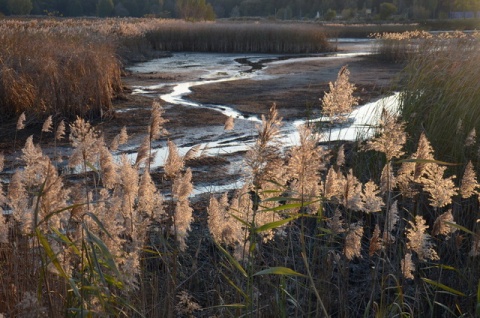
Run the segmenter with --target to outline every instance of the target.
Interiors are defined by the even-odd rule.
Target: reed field
[[[123,63],[152,57],[158,51],[251,52],[260,53],[312,53],[325,52],[333,50],[321,28],[314,25],[294,24],[285,25],[267,24],[191,23],[183,21],[152,19],[4,19],[0,20],[0,34],[2,45],[0,49],[1,68],[0,73],[0,121],[8,120],[26,111],[40,120],[45,119],[50,114],[72,118],[78,115],[91,118],[108,116],[112,109],[111,100],[121,94],[122,88],[120,78]]]
[[[401,109],[402,119],[406,122],[407,130],[413,139],[419,138],[420,134],[427,132],[434,147],[444,161],[459,165],[471,159],[476,151],[476,144],[471,141],[480,127],[477,119],[479,90],[478,83],[477,66],[480,57],[478,51],[480,38],[478,32],[465,33],[460,31],[433,34],[422,31],[418,32],[387,33],[373,35],[380,41],[376,47],[375,52],[380,58],[390,60],[397,63],[404,63],[405,67],[401,75],[403,82],[401,96]]]
[[[137,54],[146,43],[161,50],[161,28],[145,29],[139,35],[112,37],[116,23],[106,19],[109,28],[89,36],[92,57],[69,41],[86,41],[73,23],[66,33],[42,30],[32,38],[29,24],[58,22],[29,20],[20,22],[11,34],[24,34],[28,42],[37,39],[55,48],[55,38],[63,42],[64,55],[51,48],[44,53],[51,63],[41,63],[12,43],[1,48],[0,111],[16,121],[16,133],[42,119],[38,132],[22,141],[22,150],[14,168],[0,155],[0,207],[0,313],[7,317],[124,317],[480,317],[480,218],[479,205],[477,119],[477,43],[459,35],[434,42],[416,38],[422,48],[403,58],[401,105],[399,113],[383,111],[373,139],[353,143],[320,145],[319,126],[299,126],[299,143],[285,150],[280,140],[281,119],[274,104],[257,127],[257,138],[244,157],[245,184],[234,191],[193,197],[194,163],[209,160],[194,147],[183,157],[172,140],[167,142],[168,156],[164,166],[155,171],[150,166],[154,141],[168,138],[164,109],[157,100],[152,103],[150,121],[145,125],[144,138],[133,156],[123,148],[128,139],[128,126],[109,141],[88,119],[90,115],[85,100],[105,111],[112,109],[105,97],[67,96],[69,90],[88,88],[79,79],[89,73],[112,97],[120,90],[121,57],[111,58],[130,47]],[[358,101],[353,95],[356,86],[350,83],[348,66],[343,66],[320,102],[331,123],[342,123]],[[62,162],[54,155],[44,154],[42,141],[48,138],[58,141],[69,140],[68,160]],[[48,87],[56,97],[40,94],[31,77],[57,85]],[[112,62],[99,75],[86,66],[107,58]],[[240,25],[236,32],[251,36],[250,26]],[[249,42],[248,47],[262,50],[261,42]],[[204,33],[211,25],[202,23],[196,30]],[[71,83],[50,82],[61,77],[71,79]],[[59,72],[58,65],[76,64]],[[8,40],[11,33],[1,33],[0,37]],[[235,129],[229,119],[224,128]],[[83,100],[75,107],[73,99]],[[234,49],[224,41],[222,47]],[[392,45],[386,37],[385,46]]]

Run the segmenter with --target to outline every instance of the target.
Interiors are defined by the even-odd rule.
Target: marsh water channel
[[[181,155],[186,154],[195,145],[203,155],[228,158],[228,167],[223,173],[238,176],[220,184],[196,184],[196,193],[209,192],[216,192],[238,187],[241,182],[243,154],[255,140],[257,135],[257,127],[261,122],[261,113],[251,110],[246,112],[233,103],[221,104],[214,102],[219,99],[217,90],[209,96],[204,96],[201,102],[192,97],[192,89],[213,85],[221,85],[228,82],[231,86],[246,80],[261,87],[264,83],[274,81],[290,74],[270,72],[270,69],[290,67],[304,63],[327,63],[332,60],[341,63],[347,63],[353,59],[369,55],[372,51],[374,39],[338,39],[335,43],[338,47],[338,52],[331,54],[299,55],[263,54],[255,54],[175,53],[170,56],[132,65],[127,69],[134,74],[167,74],[171,77],[177,76],[183,80],[153,83],[132,86],[132,94],[148,96],[160,100],[167,112],[174,107],[184,107],[188,109],[202,109],[206,111],[215,111],[234,118],[235,126],[232,131],[225,131],[222,125],[206,125],[200,128],[177,127],[172,133],[171,137],[177,146]],[[373,132],[370,126],[375,125],[382,108],[393,110],[397,107],[397,94],[390,94],[357,106],[349,116],[347,124],[334,128],[322,137],[325,141],[352,140],[369,137]],[[293,116],[284,116],[280,139],[286,148],[296,144],[298,140],[297,127],[308,122],[329,122],[329,118],[321,117],[320,113],[313,117],[305,117],[300,114]],[[163,141],[156,146],[157,155],[152,167],[157,168],[162,166],[168,154],[168,149]]]

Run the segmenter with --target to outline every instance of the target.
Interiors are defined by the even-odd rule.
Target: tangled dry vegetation
[[[122,144],[128,139],[127,128],[112,140],[106,140],[87,122],[79,118],[67,124],[49,119],[42,126],[42,134],[53,134],[60,140],[68,132],[72,150],[66,164],[44,154],[36,136],[27,138],[20,160],[23,164],[1,185],[0,199],[3,209],[0,225],[0,313],[16,316],[64,316],[68,315],[172,317],[179,316],[332,317],[452,316],[472,317],[479,314],[480,280],[479,186],[474,164],[465,162],[459,178],[448,173],[448,165],[439,161],[426,132],[412,142],[405,131],[406,123],[384,110],[375,138],[358,145],[319,146],[319,136],[311,126],[299,127],[299,143],[285,151],[279,139],[282,121],[273,105],[258,127],[258,137],[245,156],[245,184],[236,191],[210,195],[206,202],[192,202],[192,170],[185,165],[196,155],[180,156],[173,142],[168,142],[169,156],[154,183],[149,163],[152,156],[152,141],[166,136],[162,107],[155,101],[145,138],[134,157],[122,154]],[[344,88],[348,80],[348,69],[343,67],[324,102],[338,105],[327,109],[333,121],[341,121],[355,102]],[[16,130],[24,129],[26,116],[21,115]],[[411,153],[405,146],[408,140],[416,145]],[[234,128],[230,118],[225,128]]]
[[[461,52],[466,53],[474,50],[477,46],[480,35],[477,31],[469,33],[458,31],[433,33],[420,30],[413,31],[373,33],[369,36],[377,40],[377,45],[374,51],[381,58],[394,62],[404,62],[410,59],[427,56],[436,52],[455,52],[450,49],[456,46]]]
[[[329,44],[323,30],[315,25],[297,24],[192,23],[174,20],[150,19],[37,19],[0,19],[0,122],[8,121],[26,111],[30,114],[29,119],[41,123],[50,115],[71,120],[78,116],[91,119],[110,116],[112,109],[112,99],[122,96],[122,84],[120,78],[122,70],[122,63],[147,59],[167,51],[249,52],[266,53],[311,53],[324,52],[334,50]]]

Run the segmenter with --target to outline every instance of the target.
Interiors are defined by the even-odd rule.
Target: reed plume
[[[421,216],[417,215],[413,221],[409,221],[410,227],[406,229],[406,235],[408,240],[407,245],[408,248],[416,253],[420,261],[433,260],[439,260],[439,257],[437,253],[434,248],[434,245],[431,240],[431,236],[425,231],[430,227],[426,223],[425,219]]]
[[[410,279],[413,280],[414,278],[413,274],[415,271],[415,265],[412,260],[412,254],[410,253],[406,253],[404,257],[401,261],[401,271],[403,275],[406,279]]]
[[[169,140],[168,139],[167,145],[168,143],[168,149],[169,149],[167,158],[164,167],[165,173],[168,177],[173,178],[179,173],[184,166],[184,159],[178,152],[178,151],[177,147],[173,141]]]
[[[25,124],[26,118],[25,112],[22,112],[17,121],[16,130],[21,130],[25,128]]]
[[[364,225],[360,222],[350,224],[350,226],[345,239],[344,255],[348,260],[352,260],[355,257],[361,258],[361,238],[362,240],[364,230],[363,226]]]
[[[458,193],[458,189],[455,185],[453,181],[455,177],[454,175],[446,178],[444,178],[444,173],[447,167],[443,166],[433,163],[429,163],[425,170],[425,177],[421,177],[419,181],[423,185],[423,189],[430,194],[430,205],[434,207],[443,207],[447,205],[452,203],[452,198]]]
[[[241,241],[241,229],[237,221],[226,212],[229,208],[227,193],[224,193],[218,201],[214,196],[210,197],[209,205],[207,209],[208,215],[208,224],[209,230],[214,240],[218,243],[223,243],[229,245],[233,245]]]
[[[405,124],[401,122],[389,112],[383,108],[378,130],[379,131],[379,135],[368,141],[365,147],[368,150],[373,150],[384,153],[388,163],[394,158],[399,158],[404,154],[403,147],[406,142],[407,138],[405,131]]]
[[[174,225],[172,229],[173,233],[174,233],[179,244],[180,250],[184,251],[186,248],[186,241],[190,228],[190,224],[192,220],[192,214],[193,210],[190,206],[188,198],[193,190],[193,186],[191,182],[192,177],[192,173],[189,167],[184,174],[178,174],[174,180],[172,188],[172,196],[176,201],[174,216]]]
[[[472,196],[473,195],[478,194],[478,188],[480,187],[478,183],[475,170],[471,161],[469,161],[465,169],[461,184],[459,191],[462,198],[468,198]]]
[[[369,180],[364,186],[363,192],[362,192],[361,196],[363,203],[362,211],[367,213],[380,212],[385,204],[381,196],[379,196],[380,192],[381,192],[377,185],[373,181]]]
[[[53,124],[52,119],[52,115],[51,115],[47,117],[47,118],[44,122],[42,126],[42,132],[51,132],[52,130],[52,126]]]
[[[245,158],[245,162],[249,170],[249,175],[253,178],[252,182],[258,189],[263,184],[269,180],[276,180],[282,175],[283,163],[280,153],[280,143],[278,139],[280,132],[280,128],[282,124],[282,119],[278,114],[275,103],[273,104],[269,111],[268,117],[262,115],[262,125],[257,125],[258,135],[255,143],[247,152]]]
[[[224,126],[224,130],[233,130],[234,128],[234,118],[231,116],[229,116],[225,122]]]
[[[450,238],[450,234],[454,233],[454,232],[458,229],[451,225],[453,224],[457,224],[455,223],[451,208],[449,210],[438,216],[434,223],[432,230],[432,234],[433,236],[440,235],[444,235],[448,239]]]
[[[300,145],[292,147],[289,153],[289,157],[286,174],[291,179],[291,185],[290,187],[295,195],[298,195],[302,201],[307,201],[314,200],[321,195],[320,180],[320,172],[326,170],[326,160],[329,152],[318,146],[319,142],[319,136],[312,133],[311,129],[306,126],[299,127]],[[310,209],[314,211],[318,210],[319,206],[311,206]]]
[[[325,93],[322,99],[322,112],[325,116],[329,117],[331,122],[345,122],[352,110],[352,107],[358,105],[358,98],[354,97],[353,94],[356,86],[349,81],[350,72],[345,64],[339,71],[335,83],[329,82],[329,92]]]

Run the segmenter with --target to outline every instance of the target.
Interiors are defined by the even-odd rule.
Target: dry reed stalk
[[[0,58],[3,62],[0,68],[0,112],[4,121],[25,111],[33,118],[43,119],[51,115],[73,118],[77,115],[82,116],[96,117],[106,115],[111,111],[112,99],[121,91],[120,76],[120,65],[116,57],[113,44],[90,37],[80,36],[70,38],[63,36],[29,33],[25,31],[6,32],[2,36],[2,40],[5,45],[0,48]]]

